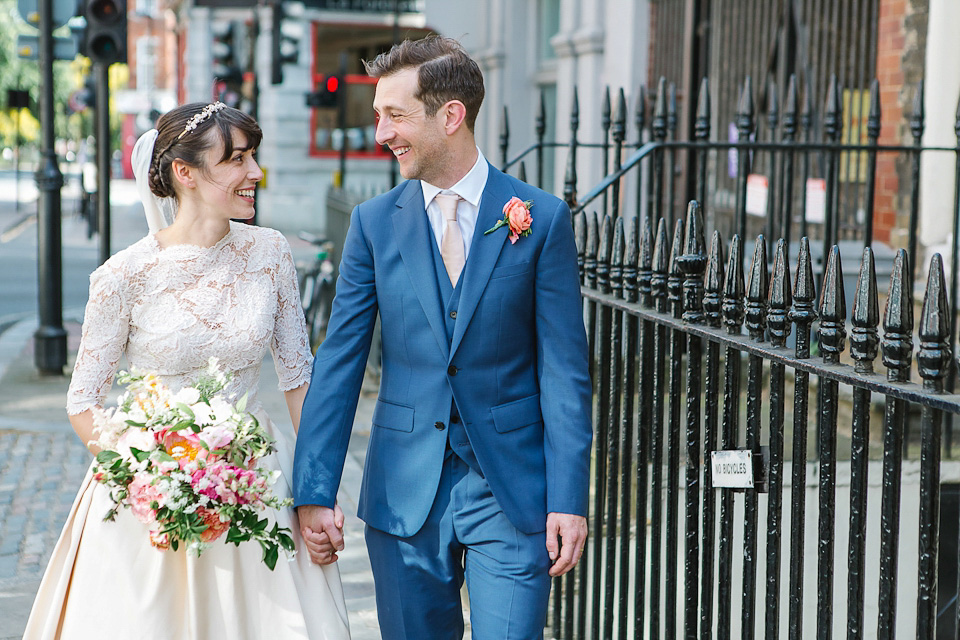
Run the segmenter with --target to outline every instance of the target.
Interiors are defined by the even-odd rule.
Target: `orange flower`
[[[518,239],[531,233],[532,217],[530,209],[534,203],[530,200],[524,201],[514,196],[504,205],[503,209],[504,217],[500,220],[491,228],[484,232],[484,235],[492,233],[501,227],[507,226],[509,230],[509,237],[511,244],[514,244]]]
[[[153,546],[160,550],[167,550],[170,546],[169,534],[155,531],[151,531],[149,535],[150,541]]]
[[[197,514],[207,527],[201,535],[201,539],[205,542],[212,542],[218,538],[229,529],[230,523],[221,521],[219,516],[215,511],[202,507],[197,509]]]
[[[514,244],[521,234],[529,230],[532,223],[532,217],[529,212],[528,204],[514,196],[504,207],[504,213],[508,223],[511,234],[510,239]]]

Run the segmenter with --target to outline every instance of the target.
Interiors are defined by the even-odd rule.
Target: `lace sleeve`
[[[312,368],[312,358],[302,309],[295,267],[289,245],[283,237],[278,234],[278,241],[280,252],[280,263],[276,273],[277,308],[271,349],[280,383],[279,387],[282,392],[294,389],[309,382]]]
[[[101,406],[111,385],[121,357],[126,347],[129,329],[129,310],[124,300],[122,288],[123,275],[118,265],[107,263],[91,274],[89,296],[85,311],[80,345],[67,396],[67,413],[74,416],[95,406]]]

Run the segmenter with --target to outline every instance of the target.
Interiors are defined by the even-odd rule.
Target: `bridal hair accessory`
[[[149,184],[149,171],[153,161],[154,149],[158,134],[158,129],[152,129],[141,135],[134,147],[131,157],[131,162],[136,182],[138,193],[143,204],[149,232],[154,233],[172,224],[176,213],[176,200],[171,197],[157,197],[151,190]]]
[[[199,124],[210,118],[213,114],[227,107],[227,105],[219,101],[207,105],[203,110],[202,110],[191,118],[187,123],[184,129],[177,138],[178,141],[180,139],[189,132],[195,130]]]

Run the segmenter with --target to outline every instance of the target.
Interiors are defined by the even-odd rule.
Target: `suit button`
[[[456,415],[452,415],[454,416],[451,416],[450,421],[452,424],[459,424],[460,422],[460,417]]]
[[[451,365],[448,367],[448,371],[447,371],[450,376],[455,376],[458,372],[458,371],[457,367]]]
[[[441,430],[441,431],[445,429],[445,424],[441,421],[437,421],[434,426],[437,430]]]
[[[457,317],[457,312],[455,311],[451,311],[450,314],[449,313],[451,319],[456,319]]]

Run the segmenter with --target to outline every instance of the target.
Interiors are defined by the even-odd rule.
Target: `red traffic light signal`
[[[127,54],[127,20],[126,3],[118,0],[84,0],[83,13],[87,23],[83,37],[85,54],[95,63],[110,64],[117,62],[126,62]]]
[[[339,106],[339,94],[342,81],[339,75],[328,75],[320,84],[317,91],[307,94],[307,106],[315,108],[333,108]]]

